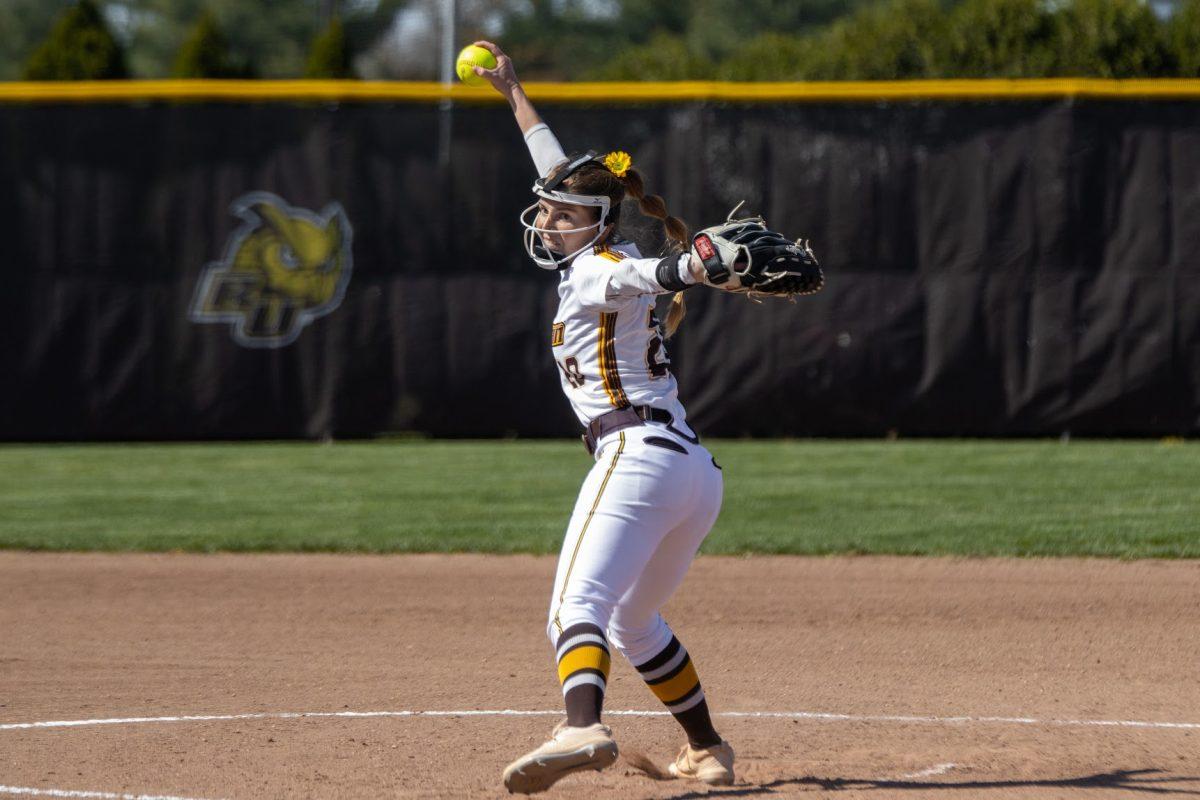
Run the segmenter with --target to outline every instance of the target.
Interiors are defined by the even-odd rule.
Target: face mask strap
[[[577,170],[583,166],[593,161],[600,162],[599,154],[595,151],[590,150],[583,154],[572,156],[552,170],[549,174],[535,182],[534,191],[537,192],[539,188],[543,189],[548,192],[554,192],[568,178]]]

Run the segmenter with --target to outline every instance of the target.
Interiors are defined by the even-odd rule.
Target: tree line
[[[407,0],[245,0],[3,0],[0,4],[0,79],[55,80],[142,78],[214,78],[353,77],[353,55],[369,47]]]
[[[948,6],[933,0],[896,0],[865,6],[819,30],[799,35],[778,31],[763,32],[716,60],[704,57],[682,37],[660,35],[640,47],[629,48],[592,72],[597,79],[715,79],[741,81],[1081,77],[1116,78],[1193,77],[1200,75],[1200,0],[1180,2],[1170,17],[1162,20],[1143,0],[965,0]]]
[[[577,0],[459,0],[458,40],[464,42],[483,36],[498,40],[512,54],[525,78],[580,80],[873,80],[930,78],[1019,78],[1068,76],[1113,78],[1200,77],[1200,0],[1158,0],[1158,10],[1146,0],[716,0],[616,0],[606,5]],[[51,80],[180,77],[232,78],[285,77],[434,79],[437,73],[437,0],[274,0],[269,4],[240,0],[8,0],[7,11],[0,9],[0,77]]]

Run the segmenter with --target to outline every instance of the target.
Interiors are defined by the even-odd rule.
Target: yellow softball
[[[456,64],[456,72],[461,81],[470,86],[478,86],[485,85],[488,81],[474,73],[473,69],[477,66],[487,69],[494,69],[497,65],[497,61],[494,55],[485,48],[475,45],[468,45],[459,53]]]

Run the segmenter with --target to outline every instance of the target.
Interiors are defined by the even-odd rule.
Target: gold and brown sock
[[[661,652],[635,668],[651,690],[667,708],[684,730],[691,745],[697,748],[713,747],[721,742],[721,737],[715,730],[698,676],[690,657],[677,638],[673,637],[670,642]]]
[[[567,715],[567,724],[572,727],[584,727],[599,722],[610,665],[610,654],[604,632],[596,625],[589,623],[578,623],[565,629],[559,637],[557,644],[557,659],[559,680],[562,687]]]

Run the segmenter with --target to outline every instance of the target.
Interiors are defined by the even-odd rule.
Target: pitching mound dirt
[[[554,565],[550,558],[465,556],[79,555],[0,553],[0,796],[25,791],[189,798],[501,797],[500,772],[510,759],[540,742],[556,721],[559,693],[543,628]],[[738,752],[739,784],[721,791],[654,777],[644,768],[671,760],[683,740],[669,716],[612,715],[605,718],[634,762],[566,779],[546,796],[568,798],[802,797],[936,798],[1104,798],[1200,794],[1200,563],[869,558],[701,558],[666,614],[696,662],[720,728]],[[661,711],[629,666],[615,657],[607,708],[616,711]],[[27,723],[116,719],[126,721],[54,726]],[[329,716],[285,717],[287,712],[323,712]]]

